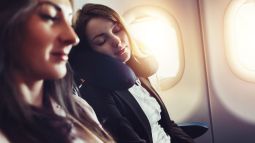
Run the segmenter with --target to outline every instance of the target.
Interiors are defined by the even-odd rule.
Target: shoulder
[[[139,79],[143,87],[153,89],[154,91],[154,89],[149,79],[145,77],[139,77]]]
[[[83,110],[84,111],[87,113],[88,113],[88,114],[92,119],[98,123],[99,123],[96,115],[94,110],[93,109],[85,100],[80,97],[75,95],[74,97],[73,95],[73,97],[75,101]]]
[[[76,103],[80,105],[84,110],[94,114],[94,110],[93,109],[85,100],[80,97],[75,95],[76,96],[73,96],[74,99]]]
[[[79,88],[81,94],[83,95],[84,94],[88,95],[88,96],[92,94],[94,97],[95,93],[97,95],[107,94],[111,92],[111,90],[107,90],[103,88],[95,86],[88,84],[83,84],[80,89]]]
[[[0,143],[10,143],[3,133],[0,131]]]
[[[86,100],[90,105],[92,101],[93,102],[99,103],[101,101],[108,100],[106,99],[112,98],[112,96],[114,92],[114,90],[108,90],[101,88],[89,85],[85,85],[87,84],[83,85],[80,89],[81,97]]]

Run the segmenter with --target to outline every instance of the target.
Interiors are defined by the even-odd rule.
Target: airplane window
[[[253,0],[234,0],[229,6],[225,16],[226,43],[226,52],[230,66],[234,73],[235,73],[244,80],[250,81],[254,82],[255,80],[255,38],[255,27],[254,29],[255,21],[255,1]]]
[[[183,59],[181,42],[180,37],[180,33],[177,24],[176,20],[170,15],[166,12],[161,9],[153,7],[137,7],[130,10],[124,14],[124,18],[128,21],[128,23],[131,33],[135,40],[138,46],[146,51],[148,51],[155,56],[159,64],[159,70],[155,75],[150,78],[156,87],[161,90],[167,89],[171,87],[179,80],[183,70]]]

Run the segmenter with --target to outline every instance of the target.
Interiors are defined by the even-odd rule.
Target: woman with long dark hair
[[[0,0],[0,84],[0,143],[62,143],[113,142],[111,138],[102,128],[98,122],[92,109],[83,99],[73,95],[73,80],[71,70],[68,64],[68,55],[72,47],[80,41],[71,26],[72,2],[69,0]]]
[[[77,76],[84,79],[80,89],[83,98],[87,100],[89,104],[93,107],[101,123],[111,134],[116,141],[122,143],[193,143],[194,141],[186,134],[171,120],[164,104],[157,93],[153,88],[148,80],[148,76],[152,75],[157,70],[157,65],[154,59],[138,49],[132,39],[122,19],[117,12],[106,6],[98,4],[86,4],[78,13],[75,23],[74,28],[80,39],[80,43],[70,52],[70,62]]]

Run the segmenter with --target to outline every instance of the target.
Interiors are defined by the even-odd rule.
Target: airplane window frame
[[[236,15],[242,6],[248,3],[254,2],[253,3],[255,6],[255,1],[245,0],[232,0],[226,9],[224,17],[224,31],[225,53],[226,59],[231,71],[233,72],[235,76],[242,80],[249,82],[255,82],[255,70],[250,70],[240,63],[240,59],[235,53],[234,48],[236,48],[238,40],[238,36],[235,32],[234,27],[234,20],[236,17]]]
[[[165,77],[160,79],[157,77],[157,73],[150,77],[149,79],[151,80],[152,84],[157,90],[162,91],[169,89],[176,85],[180,80],[183,75],[184,71],[185,63],[183,42],[181,34],[181,31],[177,21],[173,15],[171,14],[166,10],[160,7],[145,5],[147,6],[138,6],[130,9],[126,11],[123,15],[123,16],[126,21],[129,27],[131,23],[132,25],[136,19],[136,18],[147,17],[153,17],[161,19],[165,22],[165,20],[171,24],[169,26],[174,28],[176,34],[178,58],[179,65],[178,70],[175,77]]]

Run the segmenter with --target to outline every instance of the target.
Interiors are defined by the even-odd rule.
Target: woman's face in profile
[[[92,18],[88,23],[86,29],[86,34],[93,49],[94,50],[100,53],[105,54],[119,60],[124,63],[128,61],[131,55],[130,42],[129,42],[127,34],[121,25],[110,20],[102,18]]]
[[[68,59],[68,55],[73,45],[78,43],[79,40],[77,36],[70,25],[71,25],[71,17],[72,9],[71,4],[69,0],[43,0],[45,1],[40,1],[36,8],[32,12],[31,16],[27,19],[25,27],[25,31],[24,36],[19,55],[18,65],[22,67],[20,72],[25,72],[25,74],[30,76],[30,78],[39,79],[57,79],[65,76],[67,70],[66,65]]]

